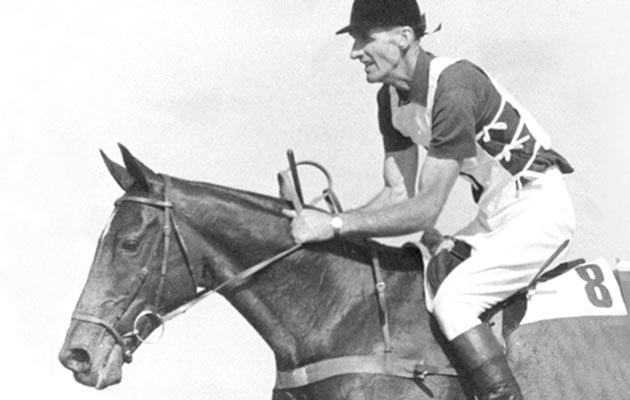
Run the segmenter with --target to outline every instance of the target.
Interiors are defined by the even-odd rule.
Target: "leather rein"
[[[161,209],[165,212],[163,229],[164,245],[164,253],[161,261],[160,276],[154,305],[147,308],[136,316],[131,332],[122,333],[115,327],[123,318],[140,291],[149,274],[149,269],[145,266],[136,274],[121,311],[116,316],[106,319],[81,311],[75,311],[71,319],[103,326],[123,349],[123,358],[126,363],[132,363],[132,352],[137,348],[127,342],[134,339],[141,343],[146,340],[140,336],[139,324],[144,317],[152,317],[158,320],[160,326],[164,329],[164,323],[182,314],[207,297],[224,289],[231,290],[237,287],[254,274],[301,248],[302,244],[297,244],[257,264],[246,269],[214,288],[206,288],[196,292],[193,299],[163,315],[158,313],[163,293],[168,264],[171,236],[173,234],[182,252],[188,273],[195,288],[199,287],[193,271],[185,242],[173,215],[174,205],[169,199],[169,189],[172,184],[169,175],[161,175],[164,180],[164,201],[136,196],[123,196],[114,202],[116,207],[125,202],[139,203]],[[379,355],[351,356],[328,359],[313,363],[291,370],[277,372],[275,390],[299,388],[332,377],[347,374],[381,374],[410,379],[424,380],[427,376],[434,375],[458,377],[453,367],[437,367],[426,364],[424,360],[416,360],[399,358],[392,353],[385,293],[386,286],[381,274],[377,251],[374,246],[370,246],[372,250],[373,269],[384,343],[384,353]],[[298,212],[302,210],[302,204],[293,186],[289,184],[290,199]],[[337,201],[331,189],[331,198],[326,201]]]

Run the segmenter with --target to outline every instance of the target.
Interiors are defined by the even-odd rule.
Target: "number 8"
[[[585,290],[589,300],[594,306],[602,308],[610,308],[613,304],[613,299],[608,289],[603,285],[604,277],[602,270],[597,264],[588,264],[576,268],[576,271],[582,280],[588,283],[585,286]]]

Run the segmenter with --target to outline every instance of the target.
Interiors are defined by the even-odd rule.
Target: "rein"
[[[201,301],[210,295],[218,293],[223,289],[231,290],[239,286],[251,276],[257,272],[269,266],[279,260],[287,256],[302,247],[302,244],[297,244],[281,252],[245,270],[224,282],[215,288],[211,289],[205,289],[197,293],[195,298],[173,310],[161,318],[164,323],[184,313]]]

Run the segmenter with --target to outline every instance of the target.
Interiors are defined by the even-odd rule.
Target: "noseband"
[[[188,273],[196,290],[199,286],[196,280],[184,239],[180,232],[173,215],[173,204],[169,199],[169,191],[171,184],[171,178],[167,175],[162,175],[164,182],[164,201],[136,196],[123,196],[114,202],[116,207],[125,202],[138,203],[155,207],[164,210],[164,224],[163,228],[164,248],[160,271],[160,277],[153,306],[139,313],[134,320],[132,331],[123,334],[116,328],[116,324],[122,319],[135,299],[149,274],[149,270],[145,265],[136,276],[125,300],[121,312],[113,318],[107,320],[86,312],[75,311],[71,319],[103,326],[123,349],[123,360],[127,363],[131,363],[134,348],[127,343],[126,339],[135,339],[139,344],[146,341],[140,336],[139,323],[142,318],[152,317],[157,319],[163,331],[165,322],[187,311],[193,306],[211,294],[216,293],[223,289],[230,290],[238,286],[255,273],[299,249],[301,245],[297,244],[284,251],[245,270],[212,289],[207,288],[195,293],[194,298],[179,307],[164,315],[159,314],[168,264],[171,236],[173,232],[180,247]]]

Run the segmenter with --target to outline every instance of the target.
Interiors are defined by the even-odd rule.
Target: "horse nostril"
[[[76,348],[75,349],[71,349],[70,353],[70,357],[73,361],[84,364],[89,364],[90,362],[90,357],[88,352],[82,349]]]
[[[77,347],[78,348],[73,348],[62,350],[59,356],[59,360],[63,366],[75,372],[82,373],[88,371],[91,367],[91,358],[89,353],[84,349]]]

